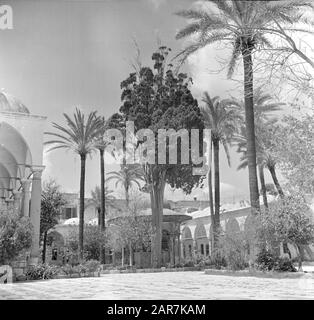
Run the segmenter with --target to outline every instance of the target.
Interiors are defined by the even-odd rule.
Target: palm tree
[[[102,127],[97,138],[95,142],[95,147],[99,150],[100,156],[100,194],[99,192],[100,197],[100,201],[101,207],[100,205],[99,226],[100,229],[103,233],[105,230],[105,212],[106,208],[105,199],[104,194],[105,196],[105,167],[104,154],[106,147],[110,144],[108,143],[110,142],[105,139],[105,132],[107,128],[107,124],[104,118],[105,117],[100,117],[99,119],[102,124]],[[103,250],[100,250],[100,259],[101,263],[105,263],[105,256],[103,256]]]
[[[144,177],[143,170],[141,166],[141,165],[136,164],[132,165],[131,164],[125,165],[127,164],[123,164],[121,167],[120,171],[115,171],[111,172],[108,174],[109,176],[106,181],[115,180],[116,180],[115,185],[117,188],[120,184],[124,189],[126,201],[126,207],[129,215],[130,208],[129,205],[129,193],[130,189],[134,184],[138,186],[138,187],[140,191],[142,187],[138,180],[144,181]],[[132,260],[133,252],[131,242],[129,246],[130,254],[130,265],[134,264],[133,263],[133,258]]]
[[[101,225],[102,223],[101,219],[104,217],[101,214],[102,199],[101,194],[101,188],[97,185],[94,190],[91,191],[91,198],[88,203],[87,206],[93,205],[96,209],[98,213],[98,224]],[[110,207],[114,207],[114,202],[115,196],[111,194],[114,192],[107,187],[106,185],[104,189],[104,193],[103,197],[105,200],[106,210]]]
[[[230,164],[229,144],[231,143],[233,135],[236,133],[239,121],[241,123],[241,116],[239,112],[238,113],[239,107],[235,101],[227,99],[221,99],[218,97],[210,98],[209,94],[205,91],[203,101],[206,105],[201,109],[203,114],[206,128],[211,129],[211,139],[210,143],[213,145],[214,161],[214,175],[215,197],[214,205],[215,204],[214,216],[211,212],[214,238],[214,249],[217,248],[218,235],[220,224],[220,183],[219,160],[219,148],[221,143],[223,145],[227,158],[229,166]],[[209,181],[209,195],[211,199],[211,192],[212,194],[211,185],[211,181]],[[210,170],[208,179],[211,180],[211,170]]]
[[[261,186],[264,206],[268,208],[266,187],[264,173],[264,169],[268,168],[273,178],[275,185],[278,186],[278,191],[280,195],[283,193],[277,178],[275,169],[276,161],[272,151],[272,134],[270,134],[276,127],[277,118],[270,118],[270,114],[279,110],[285,104],[278,102],[274,102],[272,95],[263,92],[261,88],[257,88],[254,92],[254,97],[253,101],[254,107],[255,131],[256,136],[255,138],[257,157],[257,164]],[[246,168],[248,165],[246,132],[244,126],[242,126],[239,134],[234,139],[237,143],[238,148],[237,151],[242,154],[240,161],[242,161],[237,170]],[[242,105],[242,111],[244,108]]]
[[[80,259],[83,259],[83,243],[84,221],[84,210],[85,202],[84,204],[85,190],[85,176],[86,158],[94,149],[94,141],[102,127],[102,123],[96,115],[96,112],[89,113],[86,120],[84,115],[77,107],[74,114],[74,120],[70,118],[67,114],[63,114],[66,120],[66,126],[62,126],[53,122],[53,127],[59,131],[59,133],[50,132],[46,132],[46,134],[54,137],[56,139],[45,142],[45,145],[54,145],[47,151],[51,151],[57,149],[67,149],[72,151],[80,156],[81,165],[80,170],[80,201],[79,224],[79,251]]]
[[[178,56],[182,57],[181,62],[185,61],[187,57],[202,48],[217,42],[222,42],[231,44],[232,48],[232,53],[228,67],[228,76],[231,77],[234,71],[239,57],[242,56],[244,71],[244,87],[245,117],[247,144],[247,154],[249,174],[249,184],[251,205],[253,214],[259,211],[259,197],[256,164],[255,130],[253,100],[253,56],[256,51],[262,48],[271,49],[272,45],[265,35],[270,34],[275,35],[288,42],[290,38],[285,34],[281,25],[289,24],[290,26],[301,21],[306,23],[307,21],[301,10],[307,7],[312,7],[311,1],[254,1],[222,0],[206,0],[215,6],[212,8],[208,8],[203,7],[199,10],[184,10],[176,14],[180,16],[192,20],[189,24],[177,33],[176,38],[180,39],[196,35],[196,41],[186,47]],[[300,29],[290,29],[290,31],[305,31]]]
[[[113,171],[108,174],[108,178],[105,180],[108,182],[112,180],[116,180],[115,185],[117,188],[120,184],[123,188],[125,193],[126,205],[128,209],[129,207],[129,191],[130,189],[134,184],[138,186],[139,190],[141,188],[141,184],[139,183],[139,179],[140,180],[144,181],[142,169],[143,168],[139,165],[133,165],[130,164],[126,165],[121,165],[121,169],[118,171]]]

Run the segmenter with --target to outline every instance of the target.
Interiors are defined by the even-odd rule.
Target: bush
[[[227,234],[220,237],[220,249],[222,257],[226,261],[222,261],[221,266],[225,263],[228,268],[234,271],[241,270],[245,269],[248,265],[246,261],[246,256],[245,252],[246,240],[244,234],[234,234],[231,236]]]
[[[1,204],[0,205],[0,265],[4,264],[8,264],[22,252],[30,248],[32,241],[32,226],[30,222],[29,218],[23,217],[19,217],[18,213],[14,212],[14,209],[5,207]]]
[[[213,255],[211,258],[211,265],[215,267],[215,268],[219,270],[227,267],[227,263],[226,259],[221,252],[218,252],[214,254]]]
[[[176,268],[180,268],[184,267],[184,263],[180,262],[181,263],[177,262],[176,262],[174,267]]]
[[[81,269],[80,269],[79,265],[75,266],[72,266],[68,264],[61,267],[61,268],[63,272],[67,275],[71,275],[75,273],[80,273]]]
[[[195,265],[193,260],[189,259],[187,259],[183,264],[184,267],[194,267]]]
[[[292,261],[288,258],[279,258],[276,263],[275,268],[274,266],[274,271],[283,272],[297,272],[296,268],[294,266]]]
[[[256,262],[258,269],[265,271],[269,271],[288,272],[295,272],[297,271],[295,267],[293,266],[293,262],[291,259],[287,258],[280,258],[264,248],[259,253]]]
[[[272,252],[264,248],[258,253],[257,257],[256,262],[258,269],[262,270],[263,271],[270,271],[274,269],[276,264],[277,259],[278,260]]]
[[[35,266],[33,266],[27,271],[26,275],[26,279],[29,280],[34,280],[51,279],[57,274],[59,273],[60,269],[56,266],[51,266],[47,264],[39,264]]]
[[[108,243],[107,237],[105,233],[99,230],[98,226],[90,225],[86,225],[84,229],[84,258],[86,261],[91,260],[99,260],[100,256],[100,244],[104,245],[103,246],[103,253],[105,256],[105,247]],[[70,232],[68,244],[70,252],[74,255],[78,256],[78,241],[79,243],[78,234],[78,228],[73,229],[71,233]]]
[[[84,263],[84,265],[86,268],[88,272],[95,272],[100,269],[100,262],[96,260],[89,260]]]

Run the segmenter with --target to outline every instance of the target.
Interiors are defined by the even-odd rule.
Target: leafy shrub
[[[195,265],[193,260],[189,259],[187,259],[183,264],[184,267],[194,267]]]
[[[288,258],[281,258],[275,255],[271,252],[268,249],[267,251],[264,247],[259,253],[256,262],[258,269],[265,271],[272,271],[285,272],[295,272],[297,271],[293,264],[292,260]]]
[[[213,255],[211,258],[211,265],[215,267],[215,268],[220,270],[221,269],[227,267],[227,263],[226,259],[221,252],[218,252],[214,254]]]
[[[288,258],[279,258],[276,263],[274,270],[280,272],[297,272],[296,268],[294,266],[292,261]]]
[[[75,273],[80,273],[80,268],[77,264],[77,266],[72,266],[68,264],[61,267],[61,268],[63,272],[67,275],[71,275]]]
[[[15,212],[13,207],[8,208],[0,203],[0,265],[9,263],[20,254],[24,250],[29,249],[31,245],[32,241],[32,226],[29,218],[24,217],[20,217],[17,212]]]
[[[258,269],[265,271],[269,271],[273,270],[276,264],[276,260],[277,262],[278,258],[276,258],[274,254],[265,248],[264,248],[258,253],[257,257],[256,262]]]
[[[177,262],[175,264],[175,268],[180,268],[184,267],[184,263],[180,262],[181,263]]]
[[[84,258],[86,261],[91,260],[99,260],[100,256],[100,246],[102,243],[103,249],[103,254],[105,254],[105,246],[108,245],[107,234],[99,230],[98,226],[90,225],[86,225],[84,229]],[[70,252],[74,255],[78,257],[78,244],[79,240],[78,235],[78,228],[73,228],[73,229],[69,236],[68,244]]]
[[[236,233],[231,235],[226,234],[221,236],[220,241],[220,250],[222,257],[226,261],[222,261],[221,266],[225,263],[227,268],[233,270],[233,271],[245,269],[248,265],[245,252],[246,242],[245,235]]]
[[[89,260],[85,262],[84,265],[86,268],[88,272],[97,272],[95,271],[99,270],[100,266],[100,262],[96,260]]]
[[[51,266],[47,264],[39,264],[34,266],[33,266],[27,271],[26,275],[26,279],[29,280],[35,280],[48,279],[52,279],[55,275],[59,273],[60,269],[56,266]]]

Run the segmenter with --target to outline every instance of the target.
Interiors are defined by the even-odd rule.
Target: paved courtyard
[[[161,299],[314,299],[314,276],[309,274],[301,278],[297,279],[287,278],[283,279],[248,277],[240,277],[213,275],[205,275],[204,272],[184,272],[168,273],[164,272],[162,273],[112,274],[103,275],[99,278],[60,279],[0,285],[0,299],[97,299],[115,300],[124,299],[152,299],[156,300]]]

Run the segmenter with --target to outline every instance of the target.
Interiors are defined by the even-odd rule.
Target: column
[[[13,191],[14,197],[14,208],[19,215],[21,215],[21,206],[22,192],[17,190],[15,190]]]
[[[170,233],[169,241],[170,243],[169,250],[170,248],[170,264],[173,265],[175,264],[175,260],[174,256],[175,252],[174,247],[174,234],[172,233]]]
[[[39,253],[39,247],[40,225],[40,219],[41,197],[41,178],[42,172],[44,167],[33,167],[32,170],[33,175],[32,184],[31,196],[30,215],[30,219],[33,226],[33,230],[34,230],[32,242],[31,252],[30,265],[34,265],[38,263]]]
[[[31,180],[29,179],[22,179],[21,182],[24,194],[23,199],[22,213],[24,217],[28,217],[30,216],[29,211],[31,194],[30,192],[30,188]]]
[[[181,262],[181,256],[183,256],[182,252],[182,248],[180,238],[180,231],[178,235],[177,236],[178,255],[178,261],[180,265]]]

